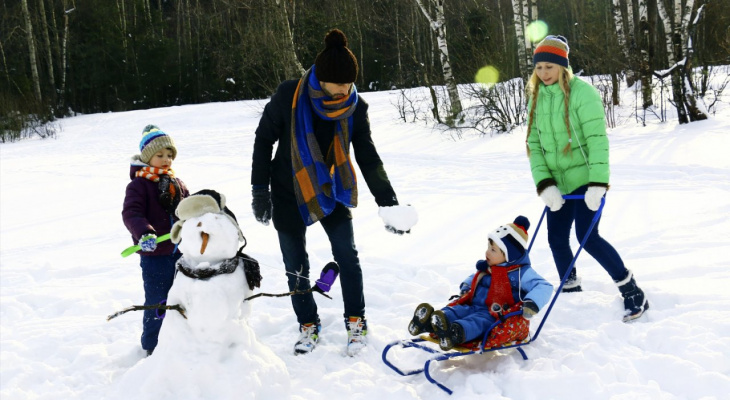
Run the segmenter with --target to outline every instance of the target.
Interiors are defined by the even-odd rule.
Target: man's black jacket
[[[265,108],[257,129],[254,145],[251,183],[255,186],[271,184],[273,211],[274,228],[281,231],[298,231],[304,228],[304,222],[298,210],[294,189],[291,154],[291,143],[292,103],[298,80],[290,80],[282,83]],[[351,149],[354,150],[355,160],[378,206],[390,206],[397,205],[397,199],[371,137],[368,115],[368,105],[360,96],[353,117],[353,129],[351,133]],[[323,120],[314,114],[312,118],[316,137],[323,155],[326,155],[334,136],[336,121]],[[338,202],[335,210],[327,218],[351,218],[350,210]],[[272,159],[273,146],[278,141],[276,153]]]

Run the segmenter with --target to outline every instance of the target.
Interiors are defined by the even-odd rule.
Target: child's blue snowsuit
[[[463,341],[467,342],[482,337],[490,326],[497,320],[490,314],[486,301],[492,278],[489,273],[478,281],[475,288],[471,288],[474,292],[471,303],[444,307],[442,310],[450,323],[457,323],[463,327],[465,336]],[[501,264],[499,265],[520,265],[520,267],[509,272],[508,276],[515,302],[531,299],[541,309],[549,300],[552,294],[553,286],[535,271],[530,265],[529,255],[525,254],[514,262]],[[460,287],[462,291],[469,291],[475,274],[471,275],[462,282]],[[485,260],[481,260],[476,263],[477,272],[487,270],[488,266]]]

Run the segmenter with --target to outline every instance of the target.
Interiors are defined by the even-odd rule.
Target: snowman
[[[203,190],[181,201],[176,211],[180,220],[172,226],[171,240],[178,244],[183,255],[177,263],[177,273],[166,302],[167,305],[179,305],[185,312],[168,311],[165,316],[155,352],[128,371],[121,381],[120,398],[181,399],[268,399],[289,397],[289,376],[283,361],[257,339],[247,320],[251,312],[250,302],[244,301],[261,281],[257,262],[238,250],[239,242],[245,240],[233,213],[225,206],[225,196],[212,190]]]

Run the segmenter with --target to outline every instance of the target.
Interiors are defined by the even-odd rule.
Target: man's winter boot
[[[349,356],[353,356],[360,352],[367,344],[367,323],[364,317],[350,316],[345,322],[348,335],[347,353]]]
[[[630,322],[642,316],[645,311],[650,307],[644,293],[637,285],[630,270],[627,277],[620,281],[616,282],[624,301],[625,313],[623,318],[623,322]]]
[[[582,292],[581,283],[581,278],[577,276],[577,272],[575,268],[573,268],[568,278],[562,288],[562,293]]]
[[[422,303],[416,307],[413,318],[412,319],[408,326],[408,330],[411,335],[416,336],[422,333],[430,333],[434,331],[431,325],[431,316],[434,310],[430,304],[426,303]]]
[[[300,336],[298,340],[295,344],[294,349],[296,355],[309,353],[314,350],[319,340],[319,333],[321,329],[321,324],[317,323],[308,323],[300,325]]]

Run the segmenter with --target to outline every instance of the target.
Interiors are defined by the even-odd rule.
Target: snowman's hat
[[[207,189],[203,189],[182,200],[179,204],[175,212],[179,219],[173,226],[171,230],[171,241],[174,243],[179,243],[181,239],[180,234],[184,222],[189,219],[201,216],[208,213],[221,214],[228,218],[237,228],[239,241],[245,240],[242,232],[237,222],[235,215],[226,206],[226,199],[224,195],[213,190]]]

